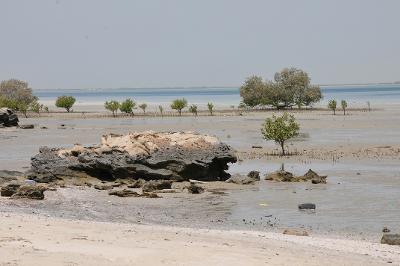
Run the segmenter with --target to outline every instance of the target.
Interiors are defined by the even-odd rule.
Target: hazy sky
[[[274,1],[262,0],[138,0],[94,0],[0,0],[0,80],[16,78],[28,81],[33,88],[91,88],[183,86],[240,85],[246,76],[254,74],[269,78],[277,71],[286,66],[299,67],[309,72],[314,83],[343,83],[391,81],[400,80],[400,0],[278,0]]]

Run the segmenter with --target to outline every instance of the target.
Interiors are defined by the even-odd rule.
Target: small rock
[[[294,176],[292,173],[282,170],[280,170],[266,175],[264,180],[270,180],[282,182],[290,182],[294,181]]]
[[[172,181],[168,180],[152,180],[147,182],[143,185],[142,190],[144,192],[152,192],[158,190],[167,189],[171,189],[172,183]]]
[[[201,187],[192,183],[187,187],[188,193],[193,194],[200,194],[204,192],[204,188]]]
[[[45,126],[41,126],[40,129],[49,129]]]
[[[395,245],[400,245],[400,234],[384,234],[382,237],[381,242],[382,244]]]
[[[11,109],[7,108],[0,108],[0,126],[5,127],[18,126],[18,121],[19,123],[18,116]]]
[[[383,233],[389,233],[390,231],[391,230],[386,227],[385,226],[382,230]]]
[[[141,193],[143,194],[139,195],[140,197],[151,198],[162,198],[155,193],[150,193],[144,192],[146,193]]]
[[[289,235],[300,236],[309,236],[308,232],[304,230],[296,229],[285,229],[283,232],[283,234]]]
[[[107,194],[116,196],[121,197],[139,197],[140,195],[138,193],[131,190],[125,189],[121,190],[118,190],[109,192],[109,193]]]
[[[142,187],[145,183],[145,180],[141,179],[137,179],[139,180],[132,180],[134,181],[126,186],[129,188],[138,188]]]
[[[247,185],[254,184],[256,180],[247,176],[245,176],[238,174],[236,174],[232,176],[227,180],[224,182],[229,183],[233,183],[243,185]]]
[[[255,149],[262,149],[262,146],[253,145],[252,148]]]
[[[315,210],[316,209],[316,205],[312,203],[302,203],[304,204],[299,204],[298,207],[300,210],[311,209]]]
[[[24,125],[19,125],[19,128],[24,129],[33,129],[34,127],[35,126],[31,124],[28,124]]]
[[[35,185],[26,185],[19,187],[16,193],[11,196],[11,198],[16,199],[22,198],[26,198],[38,200],[43,200],[44,198],[44,190],[45,192],[47,188],[43,186]]]
[[[248,177],[257,181],[261,180],[260,179],[260,172],[258,171],[251,171],[247,174],[247,178]]]
[[[22,185],[14,183],[11,183],[6,185],[1,188],[1,193],[0,191],[1,196],[8,197],[10,197],[17,192],[18,188]]]
[[[101,184],[98,184],[94,185],[94,188],[98,190],[110,190],[114,187],[111,185]]]
[[[310,181],[314,184],[324,184],[328,183],[326,181],[327,176],[321,176],[317,174],[317,173],[310,169],[309,168],[308,172],[301,177],[300,178],[304,180],[312,180]]]

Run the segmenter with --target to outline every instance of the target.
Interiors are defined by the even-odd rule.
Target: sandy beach
[[[75,221],[28,215],[20,215],[1,213],[2,226],[0,232],[0,252],[2,265],[148,265],[228,265],[322,265],[386,265],[391,262],[394,266],[400,264],[400,250],[396,247],[391,247],[360,241],[331,239],[314,237],[303,237],[284,235],[275,233],[223,230],[212,230],[128,224]]]

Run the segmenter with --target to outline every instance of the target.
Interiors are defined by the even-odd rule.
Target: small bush
[[[60,108],[65,108],[67,112],[71,112],[70,111],[76,100],[73,96],[61,96],[57,98],[55,105]]]
[[[118,109],[120,108],[120,103],[118,101],[112,100],[110,101],[106,101],[104,105],[104,106],[107,110],[111,111],[114,117],[116,117]]]
[[[172,109],[177,110],[180,116],[181,116],[182,109],[186,108],[187,106],[187,100],[184,98],[180,99],[177,99],[172,102],[171,107]]]

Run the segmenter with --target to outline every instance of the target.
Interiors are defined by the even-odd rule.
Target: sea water
[[[105,101],[114,100],[121,101],[130,98],[134,99],[137,103],[147,103],[150,108],[160,105],[167,106],[175,99],[180,98],[184,98],[191,104],[196,104],[204,107],[208,102],[212,102],[216,108],[222,108],[237,107],[241,101],[240,92],[239,87],[192,87],[190,88],[133,88],[111,89],[38,89],[34,90],[34,94],[39,97],[40,101],[46,105],[53,106],[57,97],[61,95],[69,95],[74,96],[77,100],[76,105],[103,105]],[[348,103],[349,107],[366,107],[369,101],[372,107],[376,106],[396,104],[400,102],[400,84],[376,84],[374,85],[353,85],[331,86],[321,86],[323,100],[314,106],[325,106],[329,100],[335,99],[339,102],[345,99]]]

